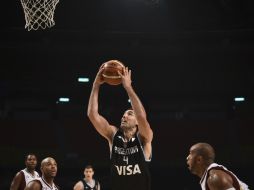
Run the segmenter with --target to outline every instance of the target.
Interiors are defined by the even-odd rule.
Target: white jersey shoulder
[[[31,181],[39,181],[41,183],[42,187],[42,189],[40,190],[58,190],[57,186],[53,183],[53,185],[52,186],[45,181],[42,177],[38,178]]]
[[[24,170],[20,170],[23,172],[26,184],[27,184],[31,181],[40,177],[38,173],[39,172],[34,171],[34,175],[32,175],[29,171],[28,173],[27,169],[22,169]]]
[[[237,177],[234,173],[230,171],[225,167],[222,165],[220,165],[216,163],[212,163],[206,170],[204,173],[202,178],[201,179],[200,183],[202,190],[206,190],[206,184],[208,175],[207,177],[207,175],[209,170],[216,167],[219,167],[226,171],[230,172],[237,180],[240,186],[240,189],[243,190],[249,190],[248,185],[243,182],[237,178]]]

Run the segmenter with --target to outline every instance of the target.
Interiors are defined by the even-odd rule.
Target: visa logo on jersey
[[[115,165],[116,169],[117,169],[118,175],[130,175],[141,174],[141,171],[138,164],[133,165],[135,166],[131,165],[123,166],[119,166]]]

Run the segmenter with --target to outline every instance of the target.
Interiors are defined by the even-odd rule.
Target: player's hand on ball
[[[122,84],[124,88],[126,88],[130,87],[132,82],[131,77],[131,70],[128,69],[128,67],[125,67],[123,71],[123,74],[119,72],[117,73],[121,76],[122,82]]]
[[[104,69],[105,68],[101,67],[100,68],[98,72],[94,81],[94,84],[96,84],[100,85],[104,83],[105,82],[103,76],[102,78],[102,73]]]

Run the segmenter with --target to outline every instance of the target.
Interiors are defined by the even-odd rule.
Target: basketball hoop
[[[21,0],[21,3],[24,10],[26,25],[25,23],[25,28],[29,29],[28,30],[28,31],[33,30],[44,29],[49,28],[55,25],[54,18],[54,14],[55,8],[59,0]]]

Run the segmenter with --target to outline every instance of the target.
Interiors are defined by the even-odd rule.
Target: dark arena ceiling
[[[7,101],[13,104],[21,100],[34,102],[38,101],[55,102],[59,96],[68,96],[72,98],[72,102],[85,103],[89,93],[92,81],[101,63],[110,59],[118,59],[122,61],[133,70],[133,82],[139,94],[143,96],[149,105],[166,107],[165,102],[179,104],[188,102],[192,104],[204,103],[204,105],[223,102],[230,103],[235,96],[244,96],[251,100],[253,93],[254,78],[253,71],[254,31],[254,4],[252,0],[240,1],[226,0],[205,1],[197,0],[193,1],[181,0],[139,0],[121,1],[117,0],[83,1],[79,0],[69,1],[61,1],[57,4],[54,16],[55,26],[46,30],[28,31],[24,28],[25,22],[23,9],[19,1],[10,0],[3,2],[1,14],[1,33],[0,37],[1,59],[1,74],[0,93],[2,104]],[[90,84],[78,84],[77,79],[81,76],[90,77]],[[114,89],[110,87],[107,93],[115,93]]]

